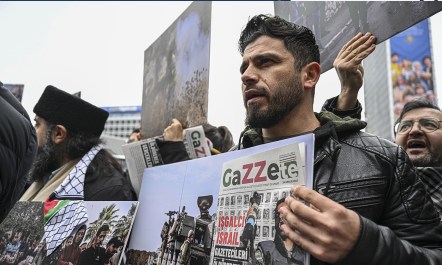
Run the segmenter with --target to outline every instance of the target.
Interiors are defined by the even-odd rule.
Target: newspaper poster
[[[300,136],[282,140],[245,149],[178,163],[145,169],[139,198],[140,204],[128,248],[127,264],[145,264],[149,265],[182,264],[186,261],[185,251],[181,250],[184,243],[189,239],[190,254],[190,264],[197,265],[207,265],[212,264],[210,258],[213,246],[215,227],[217,220],[218,195],[222,178],[223,166],[227,162],[295,143],[304,143],[305,151],[307,182],[311,181],[312,175],[309,169],[313,166],[313,147],[314,137],[312,133]],[[235,203],[239,200],[242,204],[250,202],[250,196],[244,196],[243,192],[237,190],[240,199],[235,198]],[[271,192],[278,191],[278,196],[284,196],[278,188]],[[188,237],[192,235],[193,230],[193,240]],[[306,184],[311,186],[311,182]]]
[[[131,182],[137,195],[139,195],[143,173],[145,168],[148,168],[164,164],[160,154],[157,139],[161,141],[164,140],[162,136],[153,137],[153,138],[144,139],[140,141],[124,145],[122,147],[130,177]],[[185,129],[185,133],[183,141],[190,159],[192,159],[209,156],[211,155],[209,143],[205,136],[203,126],[197,126]]]
[[[222,173],[217,212],[218,216],[216,226],[213,254],[213,264],[268,264],[269,260],[278,258],[269,255],[277,255],[275,251],[281,252],[280,257],[289,264],[309,264],[309,256],[291,243],[292,248],[288,250],[278,227],[280,223],[277,209],[285,204],[284,199],[290,195],[290,189],[292,185],[305,185],[311,187],[307,182],[306,165],[306,143],[295,143],[224,163]],[[310,179],[312,174],[312,166],[310,168]],[[288,257],[287,253],[292,253]]]

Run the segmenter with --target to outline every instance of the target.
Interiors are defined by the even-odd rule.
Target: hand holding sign
[[[357,213],[348,209],[311,189],[301,186],[293,186],[291,191],[294,196],[311,204],[313,208],[309,207],[302,202],[290,197],[286,198],[287,207],[281,207],[279,211],[282,217],[284,223],[281,227],[282,232],[297,245],[320,260],[329,263],[335,263],[346,257],[358,240],[360,229],[360,219]]]

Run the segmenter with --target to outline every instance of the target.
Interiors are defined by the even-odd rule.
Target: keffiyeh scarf
[[[93,147],[89,152],[85,154],[79,162],[74,167],[69,174],[57,189],[50,195],[49,200],[84,200],[84,187],[85,175],[88,167],[90,163],[94,158],[97,153],[104,147],[100,144]]]
[[[438,167],[421,167],[416,169],[417,170],[421,179],[435,206],[442,219],[442,168]]]
[[[49,256],[57,247],[61,245],[66,238],[73,233],[75,228],[86,222],[88,218],[85,206],[83,201],[71,201],[67,200],[61,201],[54,200],[50,201],[48,200],[45,204],[45,214],[44,218],[45,222],[44,229],[44,235],[43,239],[46,241],[47,251],[46,255]]]

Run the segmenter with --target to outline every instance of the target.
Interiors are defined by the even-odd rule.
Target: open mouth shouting
[[[427,150],[427,145],[425,141],[421,139],[411,139],[407,141],[406,149],[407,153],[412,154],[417,154]]]

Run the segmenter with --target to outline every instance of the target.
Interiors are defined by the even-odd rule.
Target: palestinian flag
[[[47,255],[50,255],[57,247],[61,245],[66,238],[75,233],[74,229],[84,223],[88,220],[86,209],[83,201],[55,200],[46,200],[44,207],[44,239],[46,240],[47,250]]]

